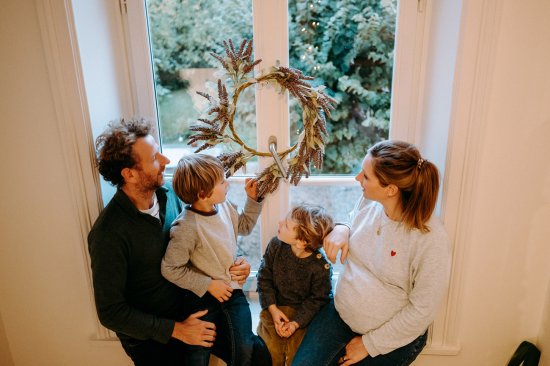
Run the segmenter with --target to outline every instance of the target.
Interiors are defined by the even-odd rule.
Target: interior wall
[[[547,263],[550,256],[550,248],[547,244],[550,236],[550,166],[548,162],[550,134],[550,72],[550,26],[547,20],[550,15],[550,2],[543,0],[520,2],[506,0],[497,2],[485,1],[492,6],[481,11],[496,11],[498,15],[493,39],[495,52],[490,62],[490,73],[485,100],[475,102],[483,104],[484,116],[474,116],[479,138],[475,160],[474,185],[471,189],[471,225],[457,230],[468,230],[468,242],[465,257],[459,311],[459,336],[462,346],[462,352],[456,357],[421,356],[419,365],[504,365],[521,340],[538,341],[542,316],[547,317],[549,307],[544,308],[550,269]],[[463,48],[459,59],[477,55],[473,49]],[[473,15],[467,11],[481,3],[466,1],[466,16]],[[476,96],[474,89],[466,92]],[[464,119],[453,123],[466,123]],[[468,62],[462,62],[460,68]]]
[[[74,206],[69,193],[68,176],[62,151],[57,119],[38,20],[35,1],[3,1],[0,17],[0,101],[2,131],[0,135],[0,147],[2,176],[0,194],[0,311],[14,366],[107,365],[129,365],[127,359],[117,343],[91,341],[96,332],[95,311],[88,287],[85,273],[87,265],[82,250],[83,246]]]
[[[3,319],[0,313],[0,364],[6,366],[14,366],[13,360],[10,349],[9,344],[4,327]]]

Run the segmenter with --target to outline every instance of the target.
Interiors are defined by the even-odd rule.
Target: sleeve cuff
[[[381,353],[374,345],[368,334],[364,334],[362,337],[362,341],[364,346],[368,353],[371,357],[375,357],[381,354]]]
[[[337,222],[333,224],[335,225],[334,226],[340,225],[345,226],[349,229],[351,230],[351,224],[347,222]]]
[[[175,321],[173,320],[165,319],[161,319],[161,322],[158,333],[152,339],[160,343],[164,344],[168,343],[171,338],[175,325]]]

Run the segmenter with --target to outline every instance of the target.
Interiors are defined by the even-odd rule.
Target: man
[[[170,159],[160,153],[159,148],[151,134],[152,126],[143,120],[119,120],[111,123],[106,131],[96,139],[98,170],[105,180],[117,186],[117,192],[99,216],[88,236],[96,306],[99,319],[104,326],[116,332],[125,351],[136,365],[182,365],[186,344],[210,347],[214,344],[216,333],[214,324],[200,319],[207,311],[200,311],[191,315],[186,319],[181,318],[184,309],[187,292],[163,278],[161,274],[161,263],[169,238],[170,225],[182,209],[181,203],[168,185],[164,186],[164,170]],[[250,271],[250,265],[240,257],[231,268],[232,279],[241,283],[245,281]]]

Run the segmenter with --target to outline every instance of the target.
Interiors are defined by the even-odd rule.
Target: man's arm
[[[122,333],[137,339],[151,339],[165,344],[170,339],[174,326],[174,321],[143,312],[131,306],[126,299],[126,288],[128,261],[129,254],[123,239],[112,233],[108,235],[101,232],[89,235],[89,244],[95,300],[98,317],[102,325],[111,330]]]

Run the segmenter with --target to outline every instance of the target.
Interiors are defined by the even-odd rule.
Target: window
[[[60,84],[71,76],[70,84],[80,88],[75,94],[62,89],[58,101],[64,108],[75,95],[80,97],[79,102],[87,101],[86,105],[69,104],[71,114],[61,115],[60,124],[70,132],[65,137],[71,147],[76,145],[83,156],[93,148],[88,140],[78,136],[89,136],[90,127],[97,134],[108,120],[120,116],[137,115],[151,117],[156,115],[153,74],[148,39],[145,2],[120,0],[121,11],[111,3],[91,3],[71,2],[75,17],[75,25],[64,7],[55,7],[72,31],[78,30],[78,43],[55,43],[68,38],[65,28],[59,28],[49,21],[51,8],[39,7],[39,12],[50,35],[47,39],[71,61],[70,65],[62,65],[57,53],[48,53]],[[444,169],[446,146],[446,130],[452,101],[454,62],[458,46],[461,2],[432,3],[421,0],[398,2],[397,28],[391,102],[391,137],[415,142],[437,160],[436,164]],[[445,355],[456,355],[460,348],[457,337],[457,309],[460,305],[460,277],[465,240],[459,235],[456,244],[453,277],[449,297],[430,333],[429,345],[423,353]],[[282,0],[253,2],[256,11],[271,12],[271,23],[263,24],[253,17],[256,47],[266,65],[285,58],[288,48],[285,35],[274,35],[271,30],[272,24],[286,24],[288,7]],[[76,159],[77,154],[65,154],[74,158],[74,185],[82,188],[76,199],[81,213],[79,219],[84,239],[100,208],[97,183],[86,175],[92,165]],[[461,198],[470,199],[463,191],[465,182],[460,179],[450,179],[443,195],[443,212],[449,232],[454,239],[460,219],[464,214],[456,214],[457,208],[468,207],[468,201],[464,204]],[[453,148],[448,163],[451,177],[461,177],[464,172],[472,174],[473,168],[463,166],[463,149],[468,150],[467,131],[474,131],[472,121],[456,125]],[[284,98],[259,88],[257,99],[271,98],[272,103],[258,103],[257,115],[274,117],[277,121],[286,120]],[[315,184],[324,189],[342,177],[324,177],[303,182],[297,189],[314,189]],[[265,207],[262,215],[264,222],[272,222],[286,212],[286,208]],[[260,131],[266,139],[270,134],[279,133],[284,136],[275,123]],[[485,54],[481,51],[481,62],[476,61],[476,75],[483,75]],[[106,339],[113,336],[98,323],[98,339]],[[477,106],[462,101],[466,111],[479,110]],[[353,180],[349,177],[340,181],[354,187]],[[480,38],[482,45],[488,46],[490,37]],[[120,32],[126,32],[126,43],[121,41]],[[436,41],[430,40],[428,34],[438,34]],[[271,201],[286,203],[278,197],[271,197]],[[486,17],[490,20],[495,12],[488,11]],[[120,19],[128,27],[118,28]],[[483,33],[490,34],[493,28],[489,27]],[[98,44],[103,46],[101,53],[97,51]],[[421,113],[425,102],[427,112]],[[258,140],[261,148],[265,142]],[[258,47],[258,39],[264,40]],[[435,104],[439,107],[429,111]],[[98,62],[98,53],[102,62]]]
[[[392,95],[396,80],[408,80],[405,76],[394,75],[394,54],[401,55],[411,66],[414,59],[414,48],[399,50],[396,46],[396,25],[400,16],[398,40],[414,36],[418,16],[415,8],[390,0],[342,2],[325,0],[290,1],[241,0],[237,1],[189,0],[149,0],[142,2],[128,2],[128,22],[133,54],[143,55],[146,49],[151,55],[147,60],[139,59],[133,70],[154,70],[149,77],[135,71],[136,84],[144,86],[139,100],[145,102],[143,115],[157,116],[163,150],[174,166],[183,154],[191,153],[196,147],[186,146],[190,126],[196,123],[205,107],[205,99],[195,94],[198,90],[214,95],[218,63],[209,53],[223,54],[223,41],[232,38],[238,45],[241,40],[253,37],[255,58],[264,60],[254,72],[260,72],[278,63],[294,67],[315,78],[311,84],[326,86],[325,91],[340,103],[328,121],[329,139],[326,147],[324,167],[295,187],[282,184],[277,192],[267,199],[260,224],[252,235],[240,239],[240,248],[256,269],[259,264],[262,249],[276,232],[276,222],[285,215],[291,205],[303,202],[315,203],[327,207],[336,220],[345,220],[360,194],[360,189],[353,178],[368,146],[390,136],[389,121],[401,100]],[[260,86],[255,89],[249,87],[239,99],[237,119],[238,131],[250,146],[258,146],[258,150],[267,151],[267,141],[270,135],[277,136],[279,150],[294,143],[301,125],[301,111],[295,101],[279,94],[267,87]],[[232,180],[230,199],[240,205],[244,202],[243,175],[240,171]],[[247,164],[246,174],[250,175],[271,163],[269,159],[263,158]],[[204,152],[216,155],[222,150],[217,148]],[[408,14],[413,21],[405,21],[403,14]],[[400,128],[392,123],[392,134]]]

